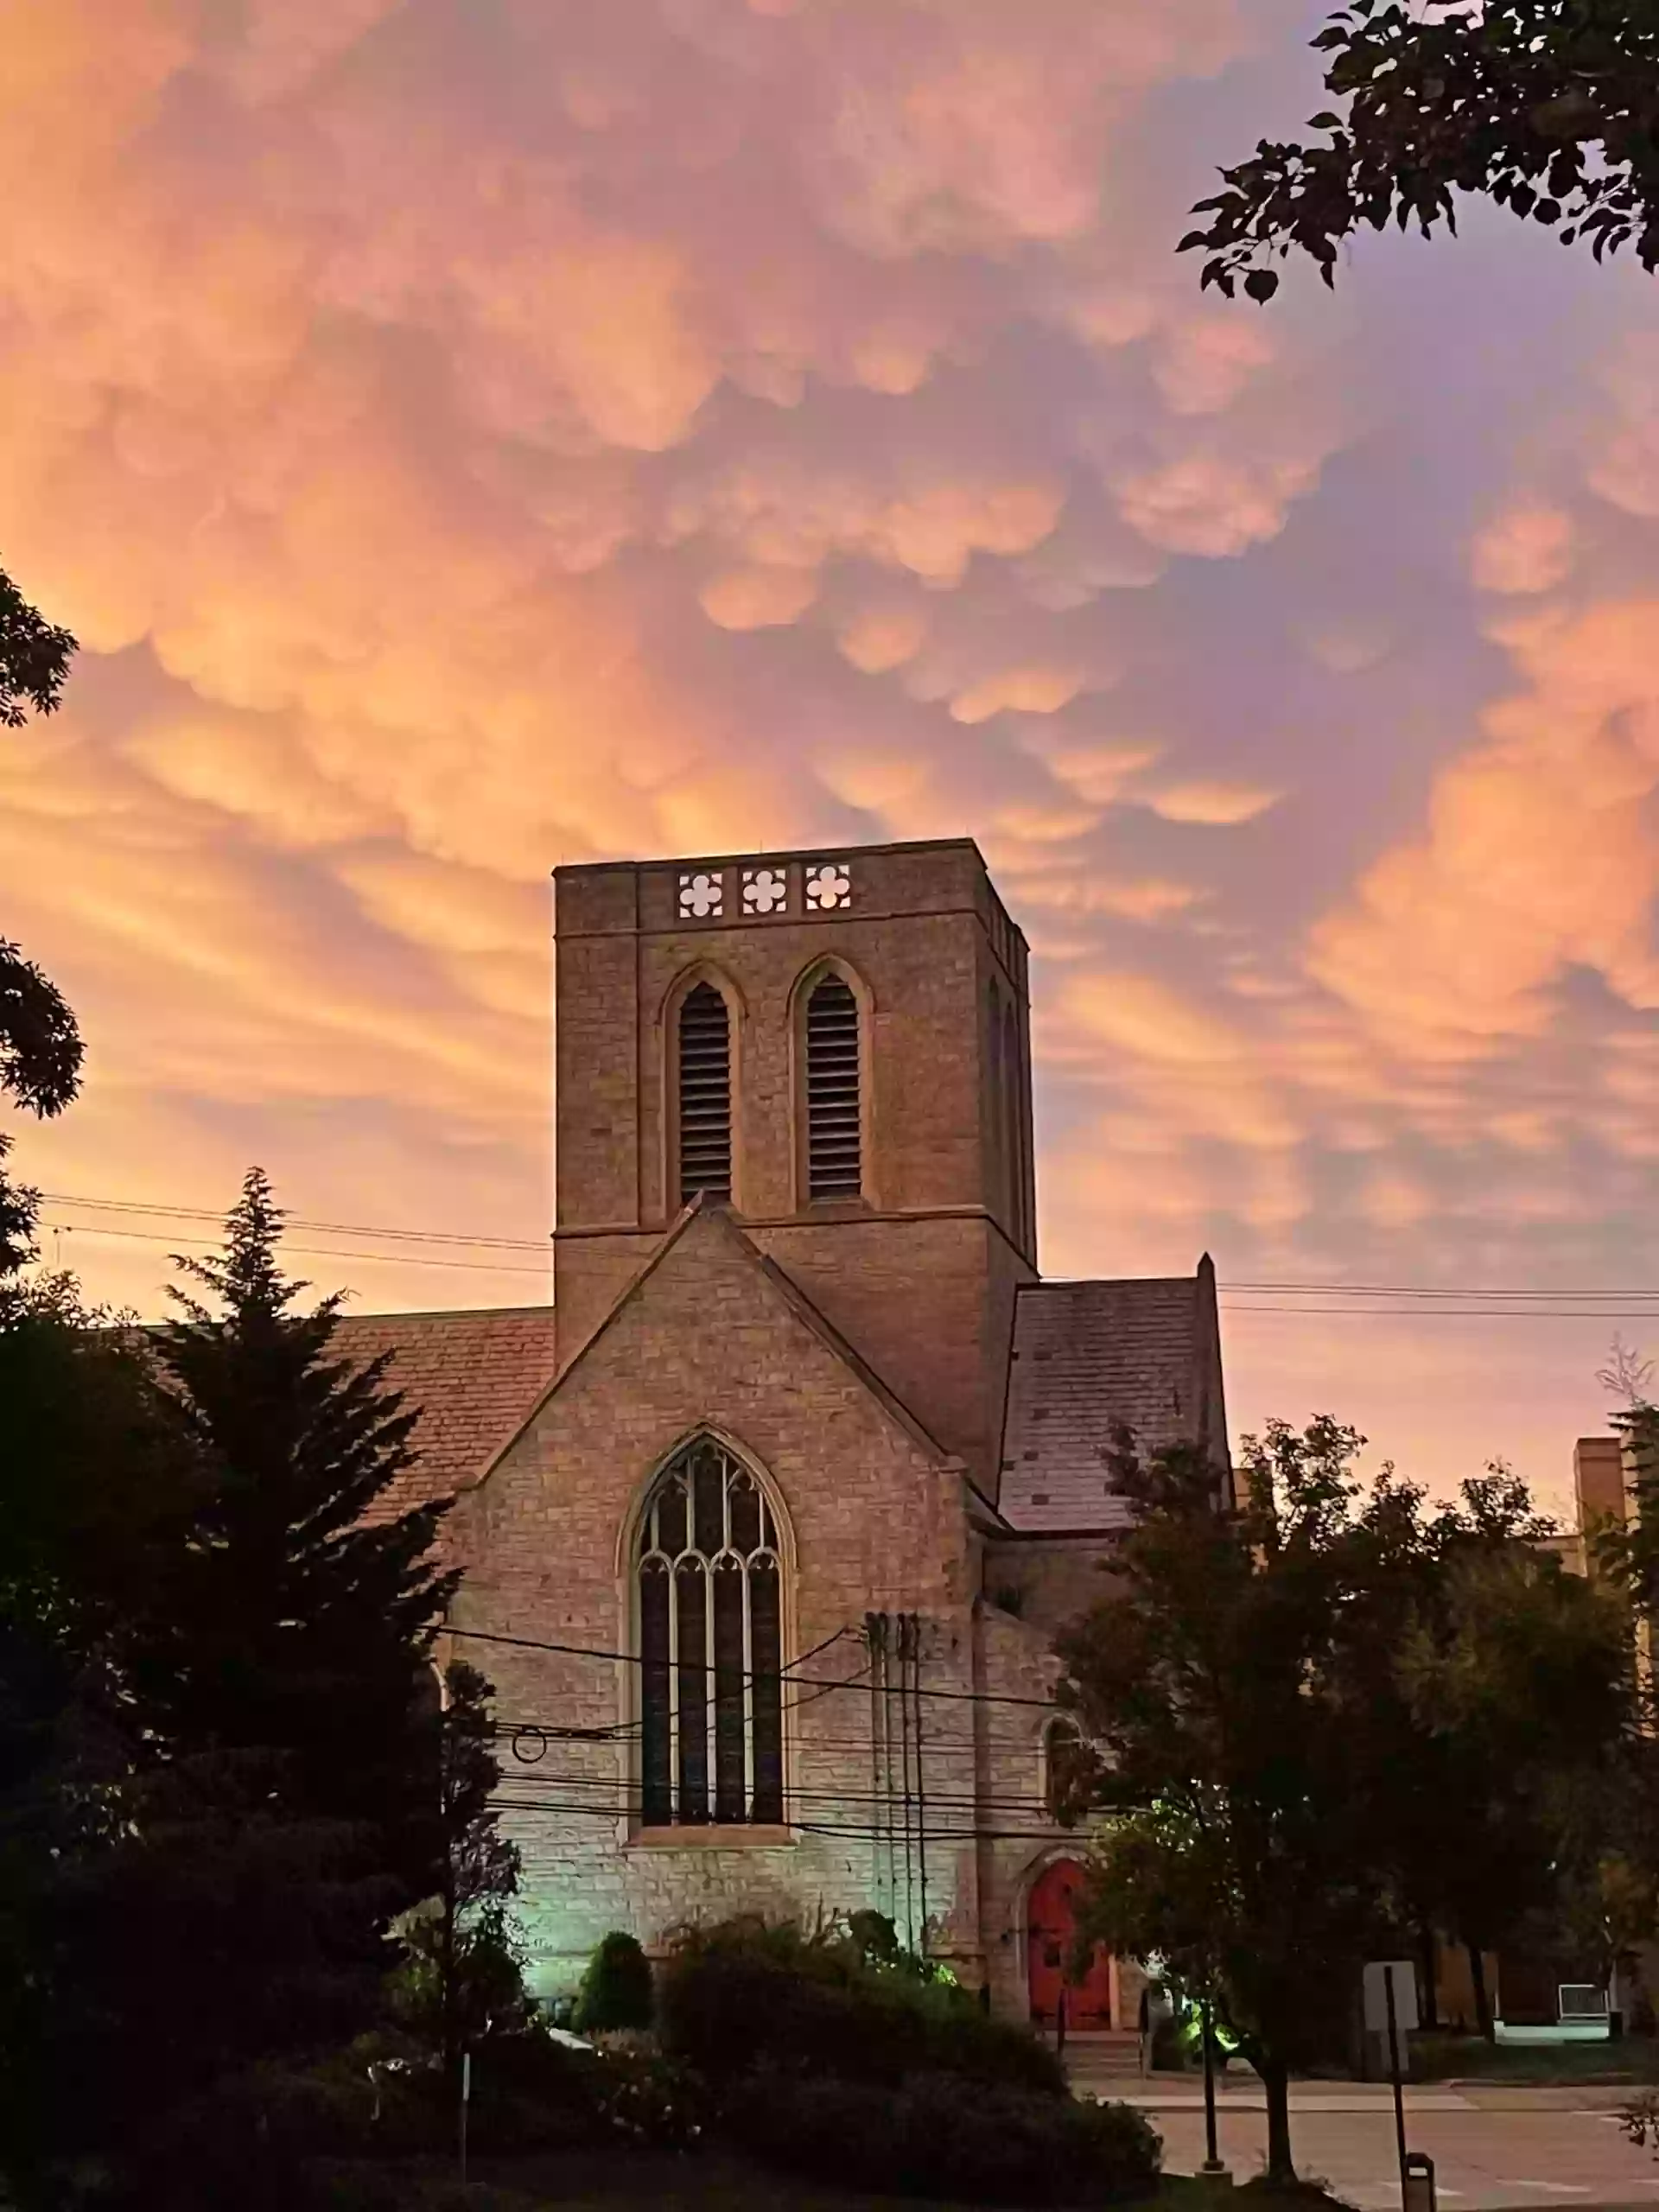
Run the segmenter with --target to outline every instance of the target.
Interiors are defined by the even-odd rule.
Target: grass
[[[1493,2045],[1477,2037],[1422,2035],[1411,2038],[1411,2078],[1420,2082],[1466,2080],[1529,2086],[1617,2084],[1659,2084],[1659,2037],[1628,2037],[1611,2042],[1568,2044],[1553,2046]]]

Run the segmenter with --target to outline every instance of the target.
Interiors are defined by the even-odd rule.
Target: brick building
[[[444,1540],[464,1568],[452,1647],[490,1672],[506,1742],[503,1796],[524,1859],[523,1913],[539,1989],[567,1989],[606,1930],[629,1929],[649,1945],[684,1919],[745,1909],[808,1915],[875,1906],[1012,2014],[1053,2010],[1074,1850],[1046,1808],[1054,1631],[1090,1602],[1123,1509],[1108,1494],[1099,1449],[1120,1417],[1151,1444],[1181,1433],[1227,1456],[1213,1269],[1173,1280],[1044,1283],[1037,1264],[1026,946],[968,840],[813,854],[569,868],[556,872],[556,1204],[554,1306],[349,1320],[347,1349],[394,1351],[394,1378],[421,1407],[419,1491],[458,1494]],[[1109,1961],[1068,2000],[1074,2024],[1124,2025],[1135,1989]]]

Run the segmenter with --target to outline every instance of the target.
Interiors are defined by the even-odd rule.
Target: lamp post
[[[1230,2180],[1229,2171],[1219,2159],[1214,2075],[1211,1998],[1207,1987],[1200,2004],[1200,2024],[1204,2067],[1204,2090],[1206,2156],[1200,2171],[1201,2176],[1212,2181]]]

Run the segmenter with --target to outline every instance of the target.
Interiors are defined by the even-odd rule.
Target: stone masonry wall
[[[970,843],[850,850],[850,905],[825,913],[804,907],[804,856],[770,856],[791,886],[785,906],[764,917],[742,912],[741,862],[694,863],[721,880],[722,912],[700,919],[677,912],[679,863],[566,869],[557,876],[557,1300],[561,1359],[570,1357],[646,1252],[642,1237],[665,1229],[678,1210],[672,1123],[674,1025],[678,1001],[693,976],[712,976],[733,1008],[734,1207],[947,1448],[969,1459],[979,1484],[993,1495],[1014,1281],[1031,1279],[1032,1261],[998,1131],[1005,1122],[984,1005],[989,982],[1017,1008],[1021,1046],[1018,1128],[1029,1132],[1026,953]],[[810,1202],[800,1181],[798,985],[825,957],[843,962],[866,1001],[866,1190],[858,1201]]]
[[[532,1763],[504,1758],[509,1829],[524,1852],[523,1906],[536,1984],[545,1992],[573,1986],[591,1948],[609,1929],[626,1929],[651,1945],[686,1918],[747,1910],[805,1914],[893,1905],[903,1860],[880,1839],[882,1794],[872,1772],[870,1690],[861,1632],[869,1609],[924,1616],[928,1687],[972,1687],[974,1573],[962,1474],[935,1461],[785,1300],[725,1218],[699,1213],[564,1379],[505,1459],[452,1515],[449,1541],[466,1576],[452,1616],[457,1628],[625,1654],[633,1645],[626,1535],[652,1475],[680,1442],[705,1425],[744,1452],[772,1484],[792,1530],[798,1567],[786,1624],[786,1652],[820,1650],[798,1671],[811,1681],[787,1693],[793,1840],[639,1840],[625,1809],[632,1785],[627,1738],[521,1736]],[[971,1971],[978,1953],[972,1705],[925,1700],[925,1776],[938,1802],[926,1878],[938,1942]],[[635,1717],[635,1669],[626,1658],[596,1658],[458,1639],[456,1645],[495,1681],[498,1714],[510,1729],[618,1731]]]

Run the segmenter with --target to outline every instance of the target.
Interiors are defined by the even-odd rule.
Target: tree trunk
[[[1287,2068],[1281,2059],[1264,2056],[1257,2061],[1257,2069],[1263,2085],[1268,2125],[1267,2166],[1266,2177],[1269,2184],[1294,2184],[1297,2179],[1293,2162],[1289,2127]]]
[[[458,2084],[461,2072],[461,2025],[456,1954],[456,1914],[454,1898],[447,1891],[443,1898],[440,1945],[440,1982],[445,2077]]]
[[[1465,1947],[1469,1960],[1478,2028],[1480,2034],[1489,2043],[1495,2043],[1495,2031],[1490,1995],[1486,1986],[1484,1954],[1480,1942],[1466,1941]]]
[[[1422,2023],[1427,2031],[1435,2031],[1439,2029],[1437,1978],[1438,1959],[1438,1942],[1433,1927],[1425,1922],[1420,1932],[1420,1942],[1423,1991]]]

